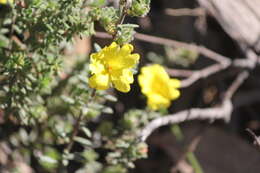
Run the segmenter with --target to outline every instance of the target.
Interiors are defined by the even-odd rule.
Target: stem
[[[12,5],[11,9],[12,7],[12,16],[10,30],[9,37],[10,41],[8,47],[10,51],[9,54],[9,57],[11,53],[13,48],[13,38],[12,38],[14,31],[14,27],[16,20],[17,17],[15,13],[14,12],[14,8]]]
[[[77,135],[79,130],[80,124],[81,120],[82,122],[83,115],[82,111],[80,111],[80,115],[78,116],[74,125],[72,135],[71,134],[69,143],[66,148],[65,151],[69,153],[72,148],[74,143],[74,139]],[[96,89],[95,91],[94,89],[90,96],[90,98],[88,104],[92,102],[95,97],[96,93]]]
[[[195,173],[203,173],[203,171],[199,162],[194,153],[195,150],[202,137],[201,133],[199,136],[195,136],[191,143],[189,145],[186,149],[186,150],[181,157],[180,157],[175,166],[172,170],[172,172],[177,172],[178,168],[178,166],[182,160],[183,161],[186,157],[187,159],[193,168]],[[179,125],[173,125],[172,128],[172,132],[176,137],[177,141],[182,141],[184,138],[184,136],[181,129]]]
[[[71,149],[74,143],[74,139],[75,137],[78,133],[80,124],[82,117],[83,113],[82,115],[82,110],[81,112],[77,119],[76,118],[76,122],[73,128],[73,130],[72,134],[70,138],[70,141],[65,151],[67,151],[69,154],[69,152]]]
[[[125,20],[126,13],[127,7],[128,9],[127,4],[127,0],[120,0],[119,5],[120,5],[119,9],[120,11],[120,15],[119,19],[116,24],[116,27],[118,27],[118,25],[123,24],[124,18]],[[112,38],[113,36],[113,40],[115,40],[117,34],[117,30],[113,35]]]

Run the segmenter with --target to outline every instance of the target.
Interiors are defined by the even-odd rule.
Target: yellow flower
[[[2,4],[13,3],[13,0],[0,0],[0,4]]]
[[[92,75],[89,80],[90,87],[100,90],[106,90],[112,85],[118,90],[122,92],[126,92],[130,91],[130,84],[134,82],[133,76],[132,69],[138,62],[140,57],[139,54],[130,54],[133,50],[133,46],[130,44],[126,44],[121,47],[114,42],[109,46],[104,48],[100,51],[96,53],[91,54],[90,59],[91,59],[90,70]]]
[[[180,87],[180,81],[176,79],[171,79],[163,67],[157,64],[153,65],[147,66],[141,69],[141,73],[138,77],[138,81],[140,86],[141,86],[141,92],[147,97],[148,101],[148,106],[153,110],[157,110],[161,108],[167,108],[170,106],[171,100],[173,100],[177,99],[180,95],[180,91],[176,89]]]

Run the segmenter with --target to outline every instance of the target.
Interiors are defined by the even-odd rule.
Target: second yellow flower
[[[180,93],[178,89],[176,89],[180,87],[180,81],[177,79],[171,79],[168,75],[164,68],[160,65],[159,64],[155,64],[155,65],[146,66],[141,69],[141,73],[138,77],[138,81],[141,87],[141,92],[147,97],[148,101],[148,106],[153,110],[157,110],[163,108],[167,108],[170,106],[171,100],[173,100],[177,99],[180,95]]]

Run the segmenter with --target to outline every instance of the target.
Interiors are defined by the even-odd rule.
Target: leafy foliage
[[[0,136],[6,148],[12,148],[13,152],[7,155],[14,159],[20,157],[22,162],[29,165],[32,160],[35,164],[31,167],[41,172],[67,172],[69,167],[77,162],[81,165],[77,168],[77,172],[102,172],[106,173],[113,172],[127,172],[126,168],[133,167],[133,162],[137,159],[145,157],[147,146],[136,139],[137,131],[146,123],[142,121],[138,125],[133,122],[138,111],[129,112],[116,121],[105,120],[101,117],[113,114],[113,109],[109,106],[118,99],[104,91],[96,91],[89,87],[88,83],[89,71],[89,59],[88,55],[68,66],[66,51],[68,45],[72,47],[76,36],[85,37],[95,34],[94,25],[98,23],[104,28],[106,32],[114,36],[116,41],[120,44],[129,43],[133,38],[135,25],[129,24],[120,24],[121,18],[124,14],[104,0],[94,0],[90,1],[78,0],[18,0],[13,3],[1,4],[0,17],[0,114],[3,119],[0,129],[5,133]],[[130,7],[131,15],[142,16],[146,14],[149,7],[149,1],[145,1],[145,9],[139,7],[143,1],[133,1],[134,8]],[[99,150],[104,150],[101,156]],[[119,4],[124,5],[123,1]]]

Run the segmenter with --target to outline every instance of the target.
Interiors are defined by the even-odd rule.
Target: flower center
[[[112,68],[110,65],[106,65],[108,66],[106,67],[108,72],[111,72]]]

